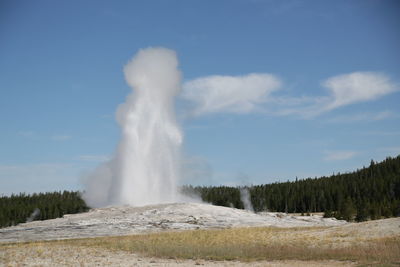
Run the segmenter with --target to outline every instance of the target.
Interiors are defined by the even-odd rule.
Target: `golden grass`
[[[367,264],[375,263],[392,265],[400,262],[400,237],[383,238],[358,241],[357,239],[338,245],[338,238],[331,238],[327,235],[318,234],[325,228],[285,228],[261,227],[259,228],[238,228],[218,230],[200,230],[177,232],[167,232],[151,234],[114,237],[106,237],[42,242],[34,242],[35,247],[42,244],[82,246],[87,247],[94,247],[138,253],[145,256],[182,259],[231,260],[247,261],[262,260],[302,260],[306,261],[317,260],[349,260]]]

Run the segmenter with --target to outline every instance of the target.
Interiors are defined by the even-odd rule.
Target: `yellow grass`
[[[115,237],[107,237],[58,241],[40,242],[33,243],[36,246],[45,245],[65,245],[103,248],[114,251],[119,250],[137,253],[145,256],[180,259],[238,260],[243,261],[266,260],[349,260],[367,264],[375,263],[392,265],[400,263],[400,237],[389,237],[369,240],[365,239],[360,240],[356,238],[349,240],[348,236],[339,232],[335,235],[329,234],[322,234],[326,228],[281,228],[263,227],[261,228],[238,228],[219,230],[201,230],[178,232],[169,232],[150,234]],[[22,246],[22,244],[16,244],[13,246]]]

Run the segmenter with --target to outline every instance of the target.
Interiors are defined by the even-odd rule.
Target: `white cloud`
[[[281,84],[280,80],[274,75],[262,73],[255,73],[242,76],[209,76],[196,79],[186,82],[183,86],[183,98],[195,103],[194,115],[200,115],[217,112],[228,113],[248,113],[262,109],[260,105],[265,102],[270,94],[280,88]]]
[[[329,94],[320,96],[299,96],[299,97],[271,95],[280,89],[282,83],[279,78],[271,74],[251,74],[240,76],[210,76],[198,78],[187,82],[183,85],[183,98],[190,101],[194,104],[194,115],[201,115],[220,112],[223,113],[247,113],[260,111],[279,116],[298,115],[304,118],[313,118],[321,114],[338,108],[344,106],[356,103],[374,100],[398,90],[398,86],[391,82],[388,76],[382,73],[374,72],[355,72],[327,78],[321,85],[328,89]],[[374,115],[368,118],[370,120],[381,120],[392,116],[389,112],[385,111]],[[367,119],[365,114],[353,116],[354,121]]]
[[[331,96],[330,103],[324,107],[325,110],[331,110],[346,105],[361,102],[373,100],[393,92],[397,89],[390,81],[389,77],[381,73],[373,72],[353,72],[353,73],[336,76],[327,79],[322,85],[330,90]]]
[[[106,155],[81,155],[77,158],[82,161],[95,162],[103,162],[109,160],[110,160],[110,156]]]
[[[68,140],[72,138],[70,135],[55,135],[51,137],[52,140],[57,141],[64,141]]]
[[[276,103],[276,111],[272,113],[278,115],[298,115],[304,118],[313,118],[324,113],[328,112],[343,106],[363,102],[375,100],[383,96],[396,91],[399,87],[390,81],[389,77],[381,73],[373,72],[354,72],[352,73],[340,75],[329,78],[321,84],[328,89],[329,94],[324,96],[298,97],[298,101],[292,97],[271,98]],[[389,112],[384,111],[367,118],[368,113],[362,114],[354,115],[344,119],[346,121],[379,120],[388,118],[394,115]],[[341,120],[339,117],[337,120]],[[275,101],[277,99],[280,101]]]
[[[358,153],[355,151],[325,151],[324,154],[325,154],[324,159],[326,161],[336,161],[349,159],[355,156]]]

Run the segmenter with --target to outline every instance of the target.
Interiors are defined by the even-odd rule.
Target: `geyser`
[[[163,48],[148,48],[139,51],[134,57],[124,68],[125,79],[134,91],[127,97],[126,102],[119,106],[116,113],[116,118],[121,128],[121,139],[114,155],[111,160],[103,164],[87,177],[84,198],[89,205],[95,207],[110,205],[122,205],[126,204],[135,206],[158,203],[175,202],[179,200],[177,184],[180,178],[180,150],[183,137],[180,129],[177,124],[174,108],[174,99],[181,89],[181,74],[178,68],[178,62],[175,51]]]

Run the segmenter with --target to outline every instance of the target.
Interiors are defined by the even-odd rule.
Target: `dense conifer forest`
[[[89,209],[80,196],[80,192],[73,192],[65,191],[63,192],[42,193],[30,195],[22,193],[18,195],[4,196],[0,197],[0,227],[5,227],[33,220],[43,220],[61,217],[65,214],[69,214],[83,212]]]
[[[395,158],[388,158],[378,164],[371,160],[370,166],[350,173],[340,174],[335,174],[329,177],[313,178],[277,183],[244,187],[230,187],[226,186],[210,187],[200,187],[184,186],[183,191],[187,193],[191,192],[201,196],[202,200],[216,205],[240,208],[244,208],[240,195],[240,190],[249,190],[254,211],[270,211],[296,213],[324,212],[324,217],[333,217],[350,221],[363,221],[396,216],[400,216],[400,155]]]
[[[200,187],[186,186],[182,187],[182,191],[187,194],[198,194],[204,201],[217,205],[244,209],[244,204],[241,198],[241,190],[248,190],[251,203],[255,212],[268,211],[298,213],[324,212],[324,217],[334,217],[351,221],[358,221],[371,220],[396,216],[400,216],[400,155],[395,158],[388,158],[378,164],[372,161],[369,166],[350,173],[340,174],[335,174],[329,177],[313,178],[278,183],[241,187],[216,186]],[[79,192],[65,192],[42,193],[29,195],[23,194],[0,197],[0,227],[5,227],[33,220],[43,220],[61,217],[65,214],[77,213],[87,211],[89,208],[82,199]]]

